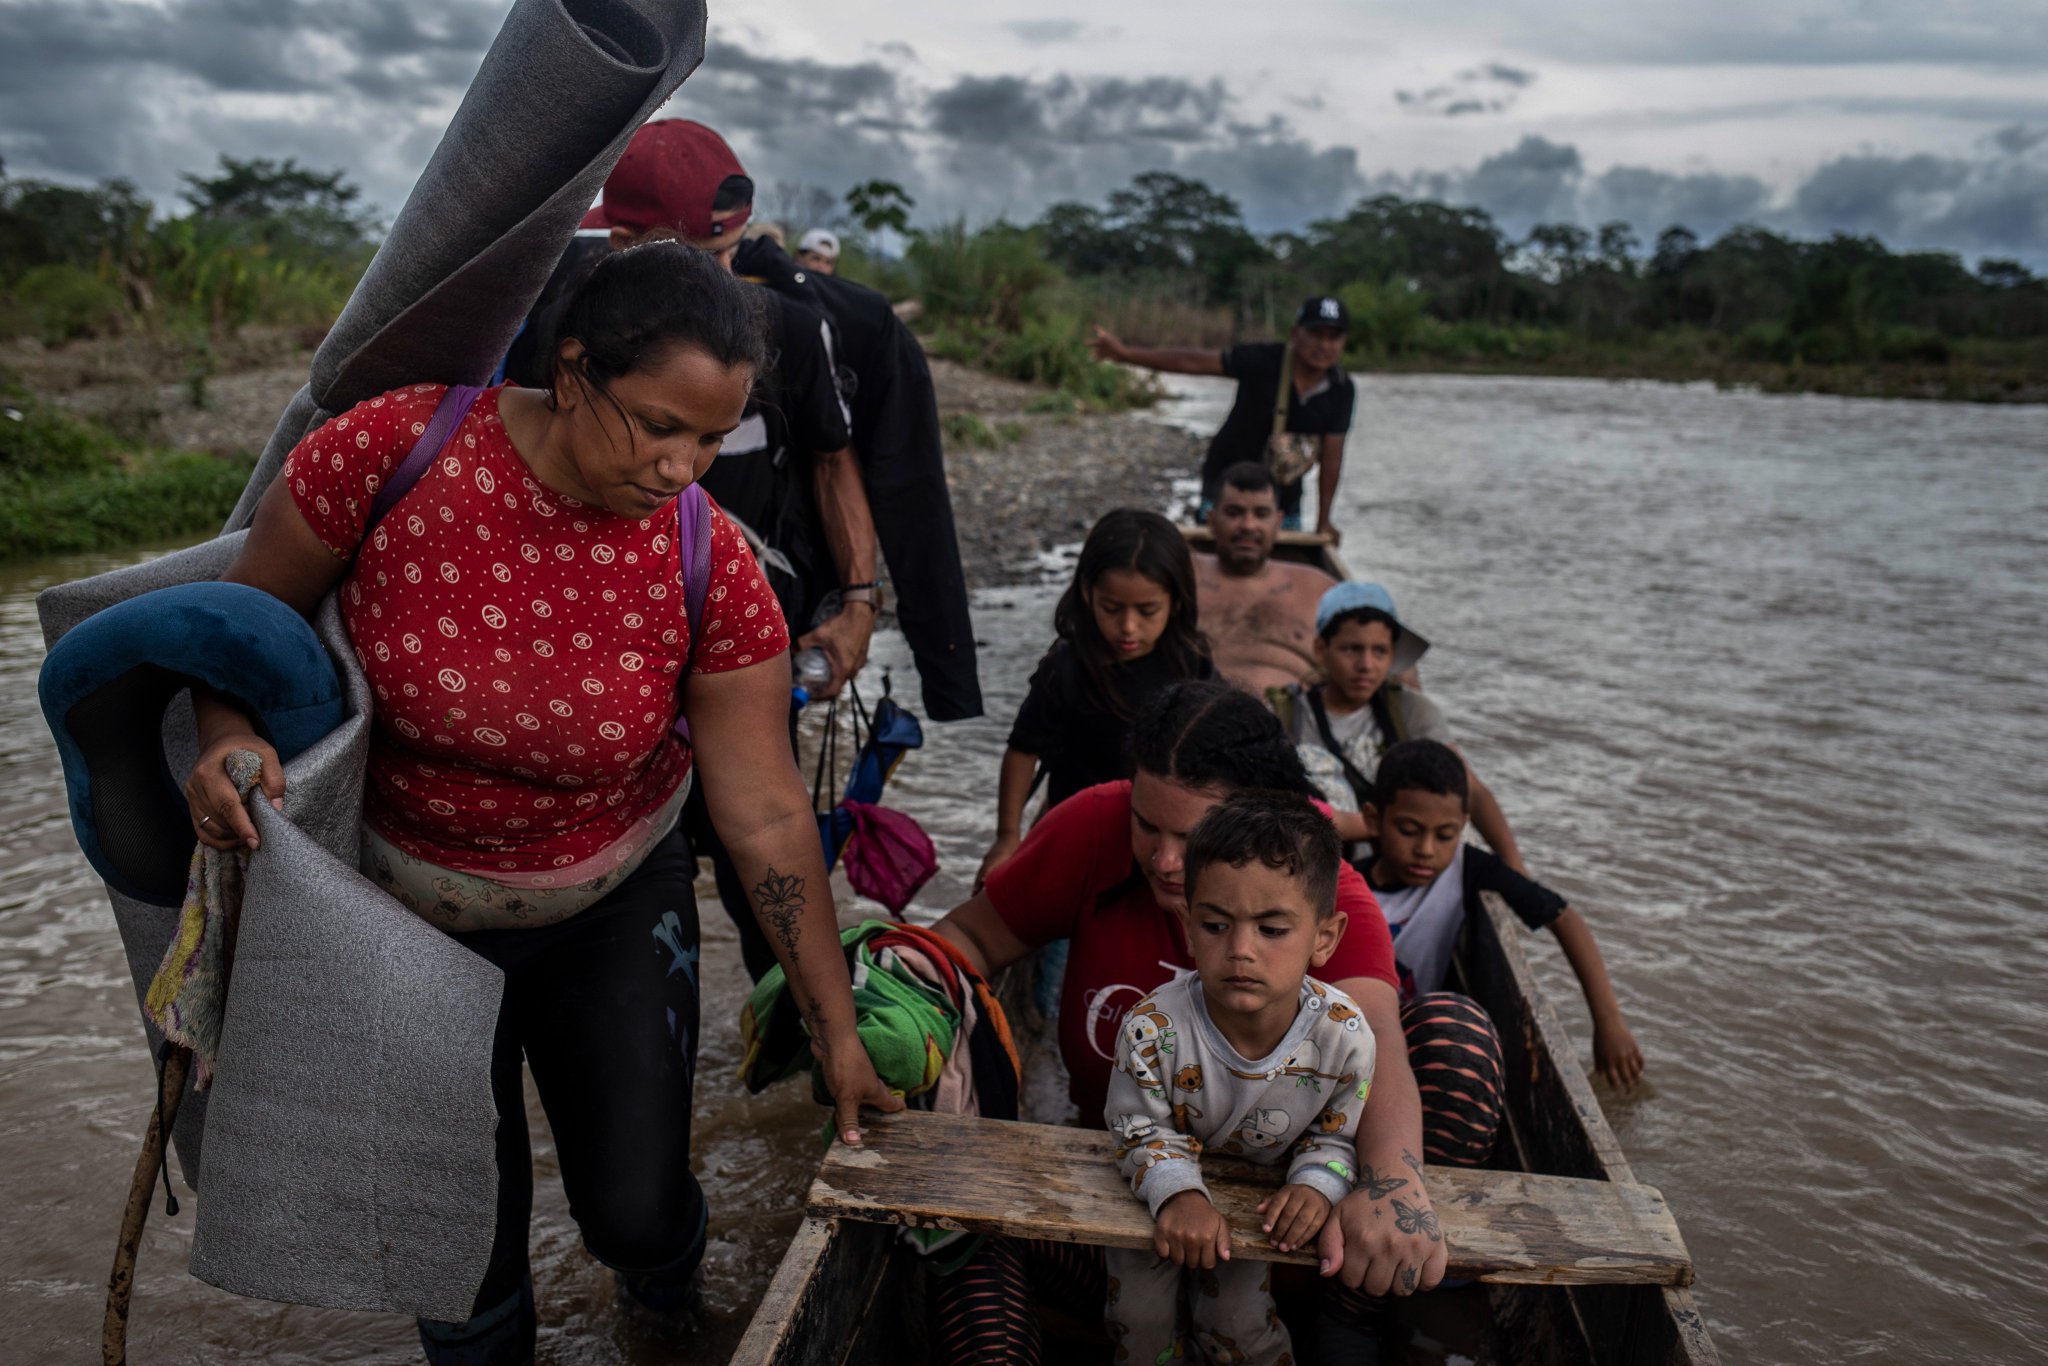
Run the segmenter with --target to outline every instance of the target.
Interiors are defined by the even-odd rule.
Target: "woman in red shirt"
[[[265,495],[241,554],[223,578],[263,588],[309,616],[332,588],[374,699],[359,862],[367,877],[505,971],[492,1077],[499,1112],[497,1238],[471,1321],[420,1325],[429,1360],[530,1361],[536,1331],[526,1248],[532,1186],[520,1067],[529,1063],[549,1117],[571,1206],[591,1253],[617,1270],[626,1294],[657,1311],[681,1305],[704,1249],[705,1201],[688,1161],[698,1017],[694,858],[675,821],[694,778],[802,1000],[846,1142],[858,1142],[858,1106],[894,1109],[856,1035],[850,986],[810,803],[788,751],[788,630],[742,537],[713,505],[710,586],[698,621],[687,616],[676,502],[738,424],[765,355],[759,320],[744,287],[707,255],[670,241],[609,255],[563,315],[551,389],[494,388],[478,396],[417,482],[372,526],[375,496],[426,430],[446,390],[419,384],[362,402],[305,437]],[[223,764],[235,749],[257,751],[272,801],[284,794],[278,758],[234,705],[198,698],[201,755],[185,788],[197,837],[214,848],[256,847],[256,835]]]
[[[991,874],[983,889],[936,925],[985,974],[997,972],[1054,939],[1072,938],[1058,1021],[1060,1049],[1082,1124],[1100,1125],[1116,1032],[1124,1013],[1152,989],[1195,966],[1185,939],[1183,861],[1188,833],[1210,808],[1241,788],[1277,789],[1316,795],[1280,723],[1255,698],[1219,682],[1186,682],[1165,689],[1140,716],[1133,735],[1135,777],[1087,790],[1045,813],[1014,856]],[[1340,1203],[1320,1239],[1320,1254],[1346,1287],[1374,1296],[1430,1288],[1441,1279],[1446,1257],[1422,1177],[1422,1104],[1407,1058],[1392,942],[1376,902],[1355,869],[1341,868],[1337,909],[1348,918],[1343,940],[1318,975],[1356,1000],[1375,1034],[1379,1059],[1358,1140],[1360,1172],[1397,1180],[1405,1203],[1430,1217],[1392,1218],[1385,1181],[1370,1181]],[[949,1360],[1036,1360],[1036,1325],[1022,1287],[1033,1278],[1068,1302],[1102,1301],[1101,1260],[1093,1248],[1044,1249],[990,1240],[987,1267],[971,1264],[951,1278],[964,1293],[954,1297],[943,1284],[933,1294],[941,1346]]]

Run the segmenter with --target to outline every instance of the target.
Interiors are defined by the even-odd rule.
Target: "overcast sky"
[[[2048,263],[2048,4],[2041,0],[1560,0],[1422,5],[1381,0],[1122,0],[1118,5],[894,0],[886,4],[791,0],[779,6],[713,7],[708,58],[668,108],[725,130],[765,190],[786,179],[834,191],[875,175],[902,181],[919,201],[917,217],[1030,218],[1058,198],[1095,200],[1146,168],[1193,174],[1236,196],[1255,229],[1294,227],[1383,189],[1482,205],[1517,235],[1537,221],[1628,219],[1646,240],[1676,221],[1707,237],[1746,220],[1809,236],[1836,230],[1875,234],[1896,247],[1939,247]],[[347,171],[389,215],[402,203],[507,6],[500,0],[0,0],[0,151],[9,174],[77,181],[125,175],[163,203],[175,200],[179,171],[208,171],[218,154],[286,156]]]

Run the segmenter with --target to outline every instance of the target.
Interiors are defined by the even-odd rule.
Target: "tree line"
[[[89,188],[8,176],[0,165],[0,332],[35,336],[52,345],[79,337],[108,335],[136,325],[217,335],[254,322],[324,325],[334,318],[373,253],[382,225],[342,172],[307,169],[293,160],[223,158],[215,175],[183,175],[184,212],[164,215],[126,179],[109,179]]]
[[[1842,234],[1805,242],[1753,225],[1735,227],[1709,243],[1683,225],[1671,225],[1646,245],[1628,223],[1544,223],[1517,240],[1482,209],[1384,194],[1362,200],[1343,215],[1263,238],[1247,229],[1236,201],[1203,183],[1166,172],[1150,172],[1099,204],[1054,204],[1033,226],[1048,258],[1080,278],[1154,282],[1207,306],[1230,308],[1242,325],[1272,332],[1294,300],[1326,289],[1347,297],[1363,349],[1396,358],[1445,328],[1546,329],[1598,344],[1684,328],[1716,335],[1757,360],[1942,360],[1954,340],[2029,341],[2048,337],[2048,283],[2014,259],[1986,259],[1970,270],[1954,252],[1894,252],[1873,237]]]

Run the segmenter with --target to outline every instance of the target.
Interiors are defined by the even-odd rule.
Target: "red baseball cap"
[[[750,203],[714,223],[713,205],[721,185],[730,177],[745,177],[744,169],[726,142],[714,130],[693,121],[672,119],[649,122],[639,129],[604,185],[601,204],[585,214],[582,228],[620,228],[637,233],[667,227],[693,241],[737,235],[752,213]]]

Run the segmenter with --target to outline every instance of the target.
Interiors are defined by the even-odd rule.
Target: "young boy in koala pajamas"
[[[1292,1345],[1270,1294],[1270,1263],[1232,1261],[1230,1232],[1202,1180],[1201,1159],[1206,1151],[1289,1168],[1286,1186],[1260,1206],[1265,1237],[1282,1252],[1309,1244],[1352,1185],[1357,1127],[1372,1080],[1375,1037],[1350,998],[1307,975],[1334,951],[1346,923],[1334,906],[1340,848],[1333,825],[1305,797],[1245,792],[1214,807],[1191,832],[1186,854],[1188,943],[1198,971],[1162,986],[1130,1011],[1121,1027],[1105,1112],[1120,1168],[1155,1219],[1154,1252],[1110,1250],[1107,1322],[1120,1361],[1149,1363],[1187,1354],[1188,1336],[1210,1361],[1292,1366]]]

